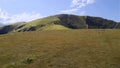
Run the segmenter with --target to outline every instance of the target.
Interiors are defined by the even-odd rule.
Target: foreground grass
[[[13,33],[4,35],[0,35],[0,68],[120,68],[120,30],[70,30],[66,31],[51,31],[35,32],[17,33]]]

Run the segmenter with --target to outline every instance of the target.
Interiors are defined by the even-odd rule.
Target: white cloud
[[[61,11],[61,13],[70,13],[75,12],[79,10],[78,8],[71,8],[73,9],[69,9]]]
[[[94,0],[72,0],[70,7],[72,8],[66,10],[60,11],[63,13],[68,13],[77,12],[79,9],[84,7],[90,4],[92,4],[96,1]]]
[[[72,0],[72,2],[71,7],[75,7],[76,6],[80,8],[81,8],[88,5],[89,4],[93,4],[94,2],[94,0]]]
[[[20,22],[26,22],[30,21],[43,17],[40,13],[36,13],[34,12],[28,13],[24,12],[19,14],[12,15],[9,13],[1,9],[0,10],[0,24],[2,24],[6,25],[15,23]]]
[[[86,15],[86,11],[82,11],[78,14],[82,15]]]

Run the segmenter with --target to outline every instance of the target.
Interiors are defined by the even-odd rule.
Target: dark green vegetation
[[[2,35],[0,35],[0,68],[120,68],[120,30],[114,30],[116,29],[108,30],[97,29],[93,30],[86,29],[88,30],[81,29],[83,30],[63,30],[57,31],[59,30],[47,31],[39,31],[27,32],[13,33]]]
[[[119,23],[109,20],[98,17],[84,16],[71,15],[65,14],[61,14],[59,15],[51,16],[41,19],[36,20],[29,22],[26,23],[22,23],[10,25],[3,27],[0,28],[0,34],[4,34],[12,32],[20,32],[33,31],[37,31],[52,30],[63,30],[78,29],[120,29],[120,23]]]

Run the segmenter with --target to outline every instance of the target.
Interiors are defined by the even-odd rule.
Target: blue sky
[[[120,21],[120,0],[0,0],[0,24],[11,24],[16,22],[25,21],[29,21],[40,18],[47,16],[58,14],[64,14],[62,13],[69,14],[86,15],[102,17],[108,19],[116,21]]]

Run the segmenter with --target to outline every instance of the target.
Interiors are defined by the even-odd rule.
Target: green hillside
[[[116,28],[119,29],[120,29],[120,23],[118,23],[117,25],[116,23]]]
[[[81,29],[83,30],[61,30],[47,31],[43,31],[37,32],[39,31],[28,32],[12,33],[10,34],[0,35],[0,68],[120,68],[120,31],[115,29],[109,30],[96,29],[94,30],[88,30]],[[63,28],[62,26],[57,26],[58,29],[58,27]],[[56,26],[54,26],[55,27],[56,29]]]
[[[47,17],[40,19],[35,20],[30,22],[24,23],[25,22],[16,24],[5,26],[0,28],[0,34],[4,34],[14,32],[22,32],[33,31],[37,31],[52,30],[62,30],[66,29],[64,30],[69,29],[67,30],[74,29],[120,29],[120,24],[111,20],[104,19],[99,17],[83,16],[74,15],[66,14],[58,14],[60,15],[56,15]]]

